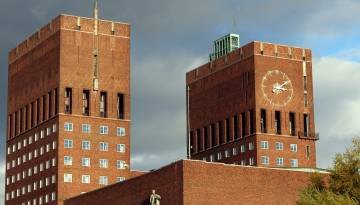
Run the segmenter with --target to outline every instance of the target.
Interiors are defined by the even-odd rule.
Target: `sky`
[[[336,153],[344,151],[346,147],[351,145],[352,136],[360,136],[360,24],[358,16],[360,0],[280,0],[150,0],[99,0],[100,18],[126,22],[132,24],[131,55],[132,134],[131,139],[131,169],[142,170],[156,169],[186,156],[185,77],[185,72],[205,63],[212,48],[212,41],[230,32],[239,34],[242,45],[255,40],[311,48],[313,52],[313,65],[316,127],[321,139],[317,142],[317,165],[321,168],[329,168]],[[0,202],[3,196],[4,178],[7,85],[7,57],[8,51],[61,13],[91,17],[93,4],[92,0],[10,0],[0,0],[0,156]]]

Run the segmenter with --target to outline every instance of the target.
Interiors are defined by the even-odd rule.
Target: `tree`
[[[358,137],[353,139],[353,146],[347,149],[345,153],[341,154],[336,154],[334,162],[334,167],[330,171],[328,186],[326,186],[322,175],[317,173],[313,174],[310,178],[310,182],[307,188],[301,191],[300,198],[296,204],[299,205],[350,205],[356,205],[360,200],[360,138]]]

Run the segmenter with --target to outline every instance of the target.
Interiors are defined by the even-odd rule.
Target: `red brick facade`
[[[189,160],[182,160],[144,175],[72,198],[65,201],[65,205],[100,205],[104,204],[121,205],[149,205],[149,197],[153,189],[162,197],[161,204],[181,205],[185,204],[198,205],[216,205],[220,204],[243,205],[256,205],[261,204],[276,205],[280,204],[285,205],[293,205],[298,197],[300,189],[306,187],[308,183],[310,172],[279,169],[273,168],[247,167],[236,165],[229,165],[218,163],[211,163]]]
[[[187,73],[186,77],[189,119],[189,139],[191,158],[210,161],[248,165],[276,167],[316,167],[315,140],[319,137],[315,132],[313,105],[312,63],[311,50],[260,42],[252,42],[226,55]]]
[[[9,53],[8,119],[6,189],[6,205],[35,204],[62,204],[63,200],[104,186],[100,184],[100,175],[102,183],[111,184],[117,181],[130,178],[130,126],[131,122],[130,105],[130,24],[99,20],[99,91],[93,91],[93,81],[94,19],[67,15],[60,15]],[[71,174],[71,182],[64,182],[65,174]],[[71,90],[71,96],[66,96],[66,90]],[[101,94],[107,98],[100,103]],[[106,108],[99,106],[103,101]],[[84,97],[84,93],[88,93],[88,97]]]

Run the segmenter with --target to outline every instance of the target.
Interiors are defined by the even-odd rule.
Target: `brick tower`
[[[316,167],[316,157],[315,142],[319,135],[315,133],[313,99],[312,68],[312,61],[311,50],[261,42],[252,42],[229,53],[222,53],[212,54],[215,58],[208,63],[188,72],[186,76],[187,92],[188,130],[188,155],[193,159],[256,166],[281,167]],[[227,47],[227,41],[219,46]]]
[[[130,108],[130,24],[101,20],[97,19],[97,4],[94,11],[94,19],[68,15],[60,15],[14,49],[9,54],[8,118],[7,127],[6,205],[21,205],[63,204],[63,200],[130,177],[130,125],[131,121]]]

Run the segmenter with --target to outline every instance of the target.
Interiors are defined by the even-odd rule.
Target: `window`
[[[117,133],[116,131],[117,135],[117,136],[121,136],[122,137],[126,135],[125,128],[123,127],[117,127]]]
[[[304,124],[303,122],[304,126],[303,130],[304,128],[304,136],[308,137],[309,135],[309,118],[308,114],[304,114],[303,117]]]
[[[64,156],[64,165],[72,165],[72,157],[70,156]]]
[[[230,126],[230,122],[229,118],[226,118],[225,121],[226,136],[226,141],[227,143],[231,141],[231,137]]]
[[[304,107],[307,107],[308,106],[308,102],[307,93],[304,93]]]
[[[82,101],[83,105],[82,106],[82,114],[85,116],[89,116],[90,112],[90,91],[88,90],[83,90]]]
[[[298,160],[296,159],[291,159],[290,162],[290,166],[293,167],[298,167]]]
[[[120,182],[125,181],[125,177],[117,177],[116,180],[118,182]]]
[[[73,182],[72,181],[72,174],[66,173],[64,173],[64,182],[69,183]]]
[[[125,144],[117,144],[116,151],[119,152],[124,153],[125,151]]]
[[[249,111],[250,119],[250,134],[254,134],[255,132],[255,121],[254,117],[255,119],[254,112],[255,111],[251,110]]]
[[[100,142],[100,151],[108,151],[108,143],[104,142]]]
[[[215,158],[213,154],[211,154],[210,157],[210,162],[214,162],[215,160]]]
[[[54,95],[55,99],[54,101],[55,105],[55,113],[56,115],[59,111],[58,95],[58,89],[57,87],[54,91]]]
[[[40,99],[37,99],[36,102],[36,124],[39,124],[40,122]],[[15,116],[16,118],[16,115]],[[16,126],[16,123],[15,124]]]
[[[125,109],[124,94],[118,93],[117,100],[117,115],[118,119],[125,119]]]
[[[246,122],[247,122],[246,118],[246,114],[244,111],[242,114],[241,112],[241,116],[242,128],[242,137],[246,136],[246,135],[247,131],[246,133],[247,127]]]
[[[290,151],[295,152],[297,152],[297,144],[290,144]]]
[[[105,92],[101,92],[100,95],[100,116],[103,117],[107,117],[107,93]]]
[[[82,124],[82,132],[85,133],[90,133],[91,131],[91,125],[87,124]]]
[[[275,111],[275,130],[276,134],[281,134],[281,115],[280,111]]]
[[[64,125],[64,131],[71,132],[73,131],[73,123],[67,122],[65,122]]]
[[[206,125],[203,129],[204,135],[204,139],[205,149],[208,149],[210,147],[208,135],[208,128]]]
[[[66,88],[65,90],[65,94],[64,98],[65,96],[64,103],[65,103],[64,106],[65,110],[63,111],[67,114],[71,114],[72,112],[72,88]]]
[[[102,126],[104,125],[100,126],[100,134],[107,135],[108,133],[108,126]]]
[[[108,168],[108,160],[106,159],[101,159],[100,158],[99,163],[100,168]]]
[[[73,141],[68,139],[65,139],[64,142],[64,148],[73,148]]]
[[[291,136],[295,136],[295,113],[291,112],[289,114],[289,118],[290,134]]]
[[[91,141],[82,141],[82,149],[85,150],[90,150],[91,147],[90,142]]]
[[[218,121],[219,136],[219,144],[223,144],[224,143],[223,136],[224,136],[223,129],[223,122],[222,121]]]
[[[282,157],[278,157],[277,159],[276,157],[276,165],[279,166],[283,166],[284,162],[283,164],[284,160]]]
[[[30,126],[31,128],[34,127],[34,116],[35,118],[34,113],[34,102],[32,102],[30,106]]]
[[[235,147],[232,149],[232,155],[235,156],[238,154],[238,149],[239,148]]]
[[[249,148],[249,150],[254,150],[254,143],[253,142],[249,142],[248,146]]]
[[[226,158],[230,157],[229,150],[225,150],[225,158]]]
[[[260,114],[261,116],[260,121],[261,131],[262,133],[266,133],[267,132],[266,119],[266,111],[265,109],[261,109],[261,114]]]
[[[202,147],[201,149],[202,140],[201,142],[201,136],[200,129],[198,129],[196,130],[197,144],[197,150],[198,152],[201,151]]]
[[[86,167],[90,167],[90,158],[82,158],[82,166]]]
[[[269,149],[269,145],[268,141],[261,141],[260,144],[261,145],[261,149]]]
[[[48,94],[48,119],[50,119],[52,117],[53,113],[53,103],[52,94],[51,90]]]
[[[283,148],[283,143],[279,142],[276,142],[275,144],[276,146],[276,150],[281,150],[282,152]]]
[[[235,115],[233,118],[233,123],[234,135],[234,139],[238,139],[239,135],[238,134],[238,128],[239,130],[238,123],[238,115]]]
[[[210,127],[211,131],[211,137],[212,145],[213,147],[217,145],[216,136],[217,138],[216,133],[216,126],[213,122],[213,125],[212,123]]]
[[[125,169],[125,161],[121,160],[117,160],[116,166],[117,164],[117,169]]]
[[[269,157],[267,156],[261,156],[261,161],[263,165],[269,165]]]
[[[46,99],[46,95],[45,94],[42,98],[42,121],[45,121],[47,116],[46,115],[47,110],[46,109],[47,104],[48,104]]]
[[[219,152],[217,154],[217,160],[221,160],[222,158],[222,154],[223,153]]]
[[[108,183],[108,177],[106,176],[100,176],[99,179],[99,184],[102,185],[107,185]]]
[[[310,157],[310,145],[306,145],[306,156],[308,160]]]
[[[249,160],[249,165],[251,166],[255,165],[255,161],[254,157],[250,157]]]
[[[90,175],[82,175],[82,183],[85,184],[90,184]]]
[[[52,129],[53,129],[53,133],[56,133],[57,131],[57,125],[55,124],[53,124]]]
[[[247,150],[245,148],[247,147],[243,144],[240,146],[240,150],[242,154],[243,153]]]

